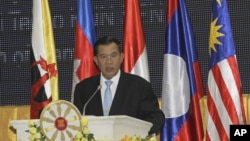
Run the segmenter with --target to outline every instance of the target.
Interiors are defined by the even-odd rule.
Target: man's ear
[[[97,66],[98,66],[98,63],[97,58],[98,57],[94,56],[94,61]]]
[[[124,53],[121,53],[121,64],[123,62],[124,58]]]

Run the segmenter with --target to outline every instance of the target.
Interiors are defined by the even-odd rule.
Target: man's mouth
[[[113,69],[112,67],[111,67],[106,67],[105,70],[109,72],[114,70]]]

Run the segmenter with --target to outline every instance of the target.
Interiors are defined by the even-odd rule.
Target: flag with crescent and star
[[[208,109],[207,118],[206,141],[230,141],[230,136],[229,125],[236,124],[245,124],[246,122],[245,112],[243,104],[243,97],[240,77],[238,67],[236,56],[236,51],[234,43],[229,14],[226,0],[212,0],[212,20],[210,26],[209,52],[210,54],[209,62],[208,83],[207,105]]]
[[[56,57],[56,51],[55,47],[53,29],[52,25],[49,5],[48,0],[33,0],[33,18],[32,25],[33,23],[32,36],[32,40],[31,63],[32,85],[32,91],[30,113],[30,119],[39,119],[41,112],[45,106],[51,102],[59,99],[58,76],[57,62]]]

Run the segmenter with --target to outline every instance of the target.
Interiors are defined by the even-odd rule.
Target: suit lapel
[[[121,100],[122,101],[126,98],[124,98],[126,95],[127,87],[127,83],[128,81],[126,77],[125,76],[126,74],[125,73],[121,71],[121,75],[119,80],[116,92],[112,103],[110,111],[110,115],[115,115],[119,113],[120,113],[120,108],[119,108],[120,106],[119,105],[121,104]]]
[[[101,94],[100,89],[90,102],[88,106],[90,106],[93,110],[88,112],[87,114],[90,115],[102,116],[103,114],[102,102],[101,98]],[[91,86],[89,86],[89,88],[91,87],[95,88],[93,89],[96,90],[100,83],[100,75],[98,75],[94,78],[93,79],[94,82],[90,84],[95,84]]]

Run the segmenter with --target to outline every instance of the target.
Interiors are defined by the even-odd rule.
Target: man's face
[[[124,57],[123,53],[120,53],[118,49],[118,46],[114,43],[110,43],[112,44],[104,45],[99,45],[98,48],[98,53],[94,58],[95,63],[96,63],[103,75],[106,79],[110,79],[117,74],[118,70],[119,70]]]

